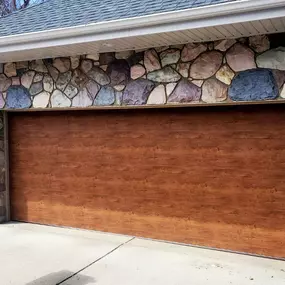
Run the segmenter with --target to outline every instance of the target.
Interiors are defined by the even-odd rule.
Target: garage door
[[[278,257],[285,257],[285,107],[279,106],[215,108],[146,110],[131,110],[9,113],[10,143],[10,178],[12,219],[22,221],[67,226],[134,235]]]

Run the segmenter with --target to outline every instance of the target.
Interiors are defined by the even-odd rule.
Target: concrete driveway
[[[143,285],[161,284],[166,285],[217,285],[248,285],[285,285],[285,261],[281,261],[210,250],[125,236],[88,231],[44,226],[20,223],[0,224],[0,285],[53,285],[57,284],[68,285]]]

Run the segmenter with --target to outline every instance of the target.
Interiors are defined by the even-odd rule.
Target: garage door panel
[[[284,126],[285,116],[282,106],[260,106],[256,107],[155,110],[133,111],[55,112],[9,113],[10,138],[11,192],[12,217],[16,220],[86,228],[155,238],[280,257],[285,257],[284,235],[285,205],[285,151],[283,145],[285,134]]]

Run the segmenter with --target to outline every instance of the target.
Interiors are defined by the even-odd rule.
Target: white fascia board
[[[164,33],[182,30],[193,29],[237,23],[258,20],[285,17],[285,0],[240,0],[226,3],[177,11],[119,20],[104,22],[54,30],[30,33],[8,36],[0,38],[0,53],[24,50],[59,46],[100,41],[106,41],[120,38],[141,36],[149,34]]]

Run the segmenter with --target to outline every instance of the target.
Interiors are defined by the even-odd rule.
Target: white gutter
[[[241,0],[232,2],[189,9],[132,18],[98,23],[58,29],[47,31],[28,33],[10,36],[0,37],[0,53],[40,48],[68,45],[129,37],[139,36],[149,34],[163,33],[181,30],[192,29],[250,21],[275,18],[280,17],[285,17],[285,0]]]

